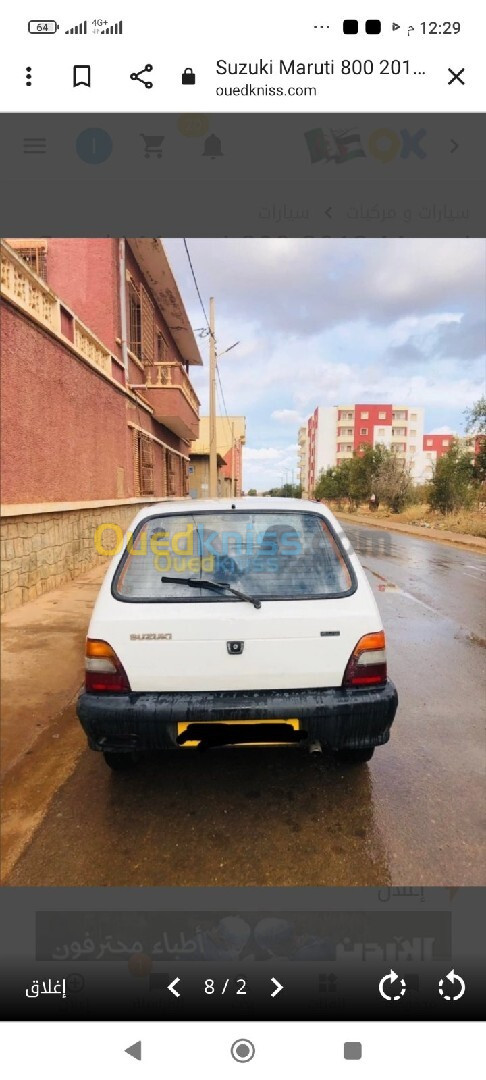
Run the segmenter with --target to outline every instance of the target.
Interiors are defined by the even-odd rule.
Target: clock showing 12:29
[[[422,33],[428,35],[447,35],[458,34],[461,30],[461,26],[460,22],[456,21],[453,22],[447,21],[440,23],[431,21],[433,22],[422,22],[421,24]]]

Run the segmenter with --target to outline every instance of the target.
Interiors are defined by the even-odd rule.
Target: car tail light
[[[107,642],[88,638],[86,642],[85,677],[85,688],[87,692],[97,693],[104,692],[130,692],[130,685],[125,671],[115,652]]]
[[[345,672],[342,686],[347,687],[364,687],[376,685],[383,685],[387,680],[387,668],[385,642],[385,633],[381,631],[376,633],[367,634],[360,638],[348,662]]]

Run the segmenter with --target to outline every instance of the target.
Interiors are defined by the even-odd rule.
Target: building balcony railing
[[[143,388],[143,395],[154,410],[155,418],[185,441],[192,442],[197,438],[199,431],[199,414],[200,402],[184,369],[176,360],[162,363],[155,363],[145,368],[146,382]]]
[[[112,357],[110,352],[73,313],[62,305],[60,300],[44,281],[15,253],[6,244],[1,243],[1,292],[3,297],[11,302],[33,320],[52,333],[91,364],[111,377],[112,371]],[[64,317],[64,325],[69,327],[69,337],[63,331],[63,321],[61,310]]]

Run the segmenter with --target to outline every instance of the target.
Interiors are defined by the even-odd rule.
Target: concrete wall
[[[95,530],[100,524],[113,523],[126,530],[138,511],[151,501],[140,499],[128,504],[122,502],[112,505],[46,510],[39,508],[39,512],[4,516],[0,525],[1,588],[0,607],[2,613],[16,607],[72,579],[108,557],[98,554],[95,545]],[[102,544],[107,548],[116,544],[115,530],[104,530]]]
[[[337,438],[337,408],[333,406],[329,407],[319,407],[318,414],[318,420],[315,464],[316,481],[318,480],[320,472],[336,464]]]

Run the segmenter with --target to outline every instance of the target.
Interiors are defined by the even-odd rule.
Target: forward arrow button
[[[275,990],[271,993],[271,997],[273,998],[277,996],[280,992],[280,991],[284,989],[283,985],[278,982],[278,980],[273,977],[272,977],[271,981],[274,985],[275,986]]]

